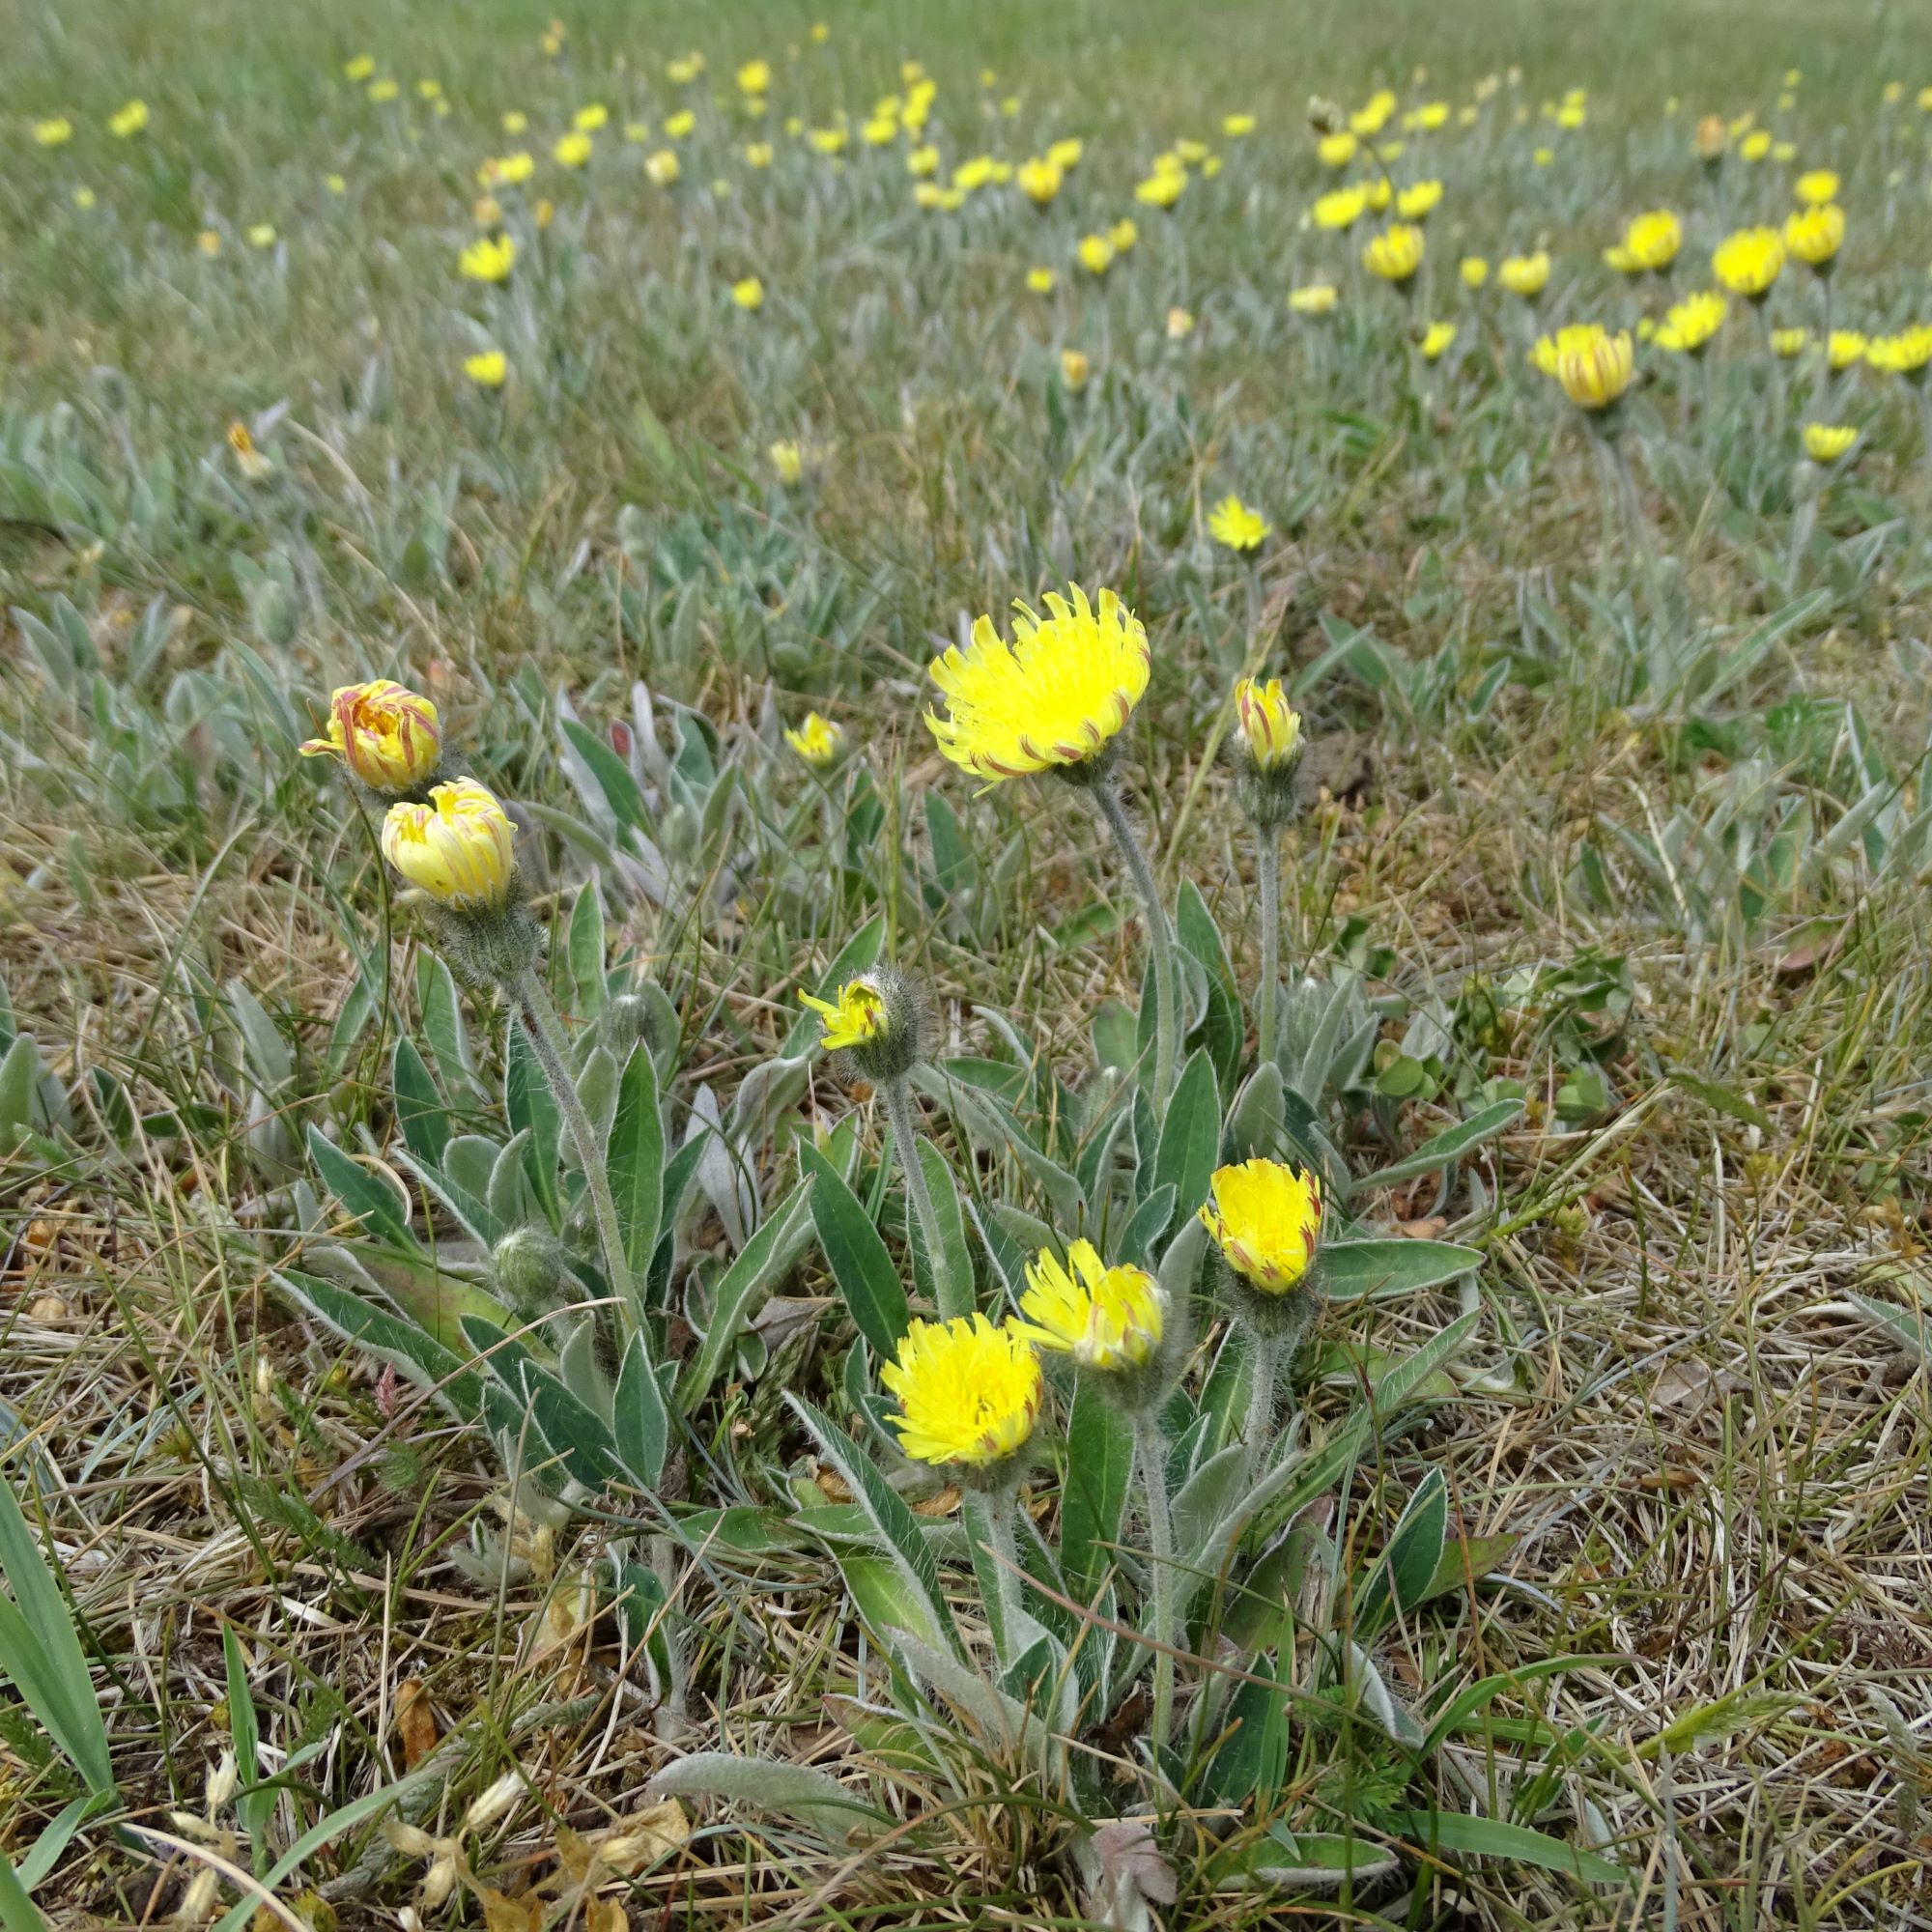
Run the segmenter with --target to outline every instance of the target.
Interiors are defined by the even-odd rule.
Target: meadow
[[[1784,5],[902,5],[265,10],[229,0],[21,9],[0,83],[0,1932],[128,1924],[614,1932],[624,1926],[1757,1928],[1932,1924],[1932,44],[1910,10]]]

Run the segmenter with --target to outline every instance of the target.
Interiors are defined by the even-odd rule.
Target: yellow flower
[[[1084,153],[1084,143],[1079,138],[1067,137],[1054,142],[1047,148],[1047,158],[1065,174],[1072,172],[1078,165]]]
[[[821,1016],[820,1046],[828,1051],[849,1050],[878,1040],[888,1029],[889,1015],[885,995],[873,980],[861,976],[845,983],[832,1002],[800,992],[800,1003]],[[804,734],[787,733],[787,740],[813,766],[829,763],[837,749],[838,728],[810,714]],[[816,756],[798,741],[803,735],[816,745],[821,741],[810,732],[814,720],[831,737],[828,750]]]
[[[770,444],[768,455],[781,483],[788,487],[795,485],[801,480],[804,468],[804,457],[800,443],[791,440],[779,440]],[[810,714],[806,721],[804,728],[810,734],[816,714]]]
[[[528,116],[521,110],[511,109],[503,114],[499,124],[503,132],[514,137],[526,131],[528,125]]]
[[[246,425],[238,420],[231,423],[226,433],[226,440],[244,478],[253,483],[265,482],[272,473],[273,466],[270,459],[258,449]],[[315,750],[326,750],[330,748],[311,741],[301,748],[305,753]]]
[[[810,28],[810,39],[814,44],[824,44],[830,38],[830,29],[828,23],[817,20]]]
[[[506,382],[508,367],[506,355],[499,349],[473,354],[465,358],[463,366],[465,374],[471,382],[484,388],[500,388]]]
[[[1858,438],[1858,430],[1851,426],[1832,426],[1816,423],[1805,424],[1803,435],[1804,452],[1813,462],[1827,466],[1834,464],[1849,452]]]
[[[434,101],[440,99],[442,92],[440,82],[432,78],[420,78],[416,84],[416,91],[419,97],[426,101]]]
[[[1211,1201],[1197,1212],[1235,1273],[1263,1293],[1281,1295],[1300,1282],[1314,1260],[1321,1232],[1322,1205],[1317,1177],[1263,1157],[1217,1169],[1211,1179]]]
[[[1288,299],[1291,310],[1295,313],[1310,315],[1326,315],[1333,312],[1338,302],[1338,291],[1332,283],[1314,283],[1299,286],[1290,291]]]
[[[1009,1323],[997,1327],[982,1314],[938,1323],[913,1319],[899,1343],[896,1361],[881,1368],[881,1382],[899,1402],[900,1413],[891,1419],[908,1458],[930,1463],[983,1467],[1006,1461],[1024,1447],[1032,1433],[1044,1396],[1040,1365],[1025,1336]]]
[[[546,230],[550,226],[554,214],[554,205],[549,198],[541,198],[534,205],[531,211],[534,225],[540,232]]]
[[[516,260],[516,244],[511,237],[481,238],[464,248],[459,259],[460,273],[464,278],[488,283],[501,283],[508,278]]]
[[[1452,346],[1458,331],[1455,324],[1444,321],[1435,321],[1428,326],[1419,344],[1420,352],[1426,361],[1435,362]]]
[[[1189,180],[1185,168],[1178,166],[1158,169],[1136,185],[1134,191],[1135,198],[1144,205],[1171,210],[1185,188]]]
[[[1137,225],[1131,218],[1123,217],[1114,223],[1108,234],[1108,238],[1117,257],[1129,251],[1137,244],[1138,237]]]
[[[374,73],[375,62],[373,56],[363,52],[346,62],[343,69],[344,76],[352,82],[364,82]]]
[[[1389,182],[1378,175],[1361,187],[1366,210],[1378,213],[1386,213],[1393,204],[1393,191]]]
[[[928,144],[910,150],[905,156],[907,173],[916,179],[925,179],[934,175],[938,167],[939,152],[936,147]]]
[[[1396,198],[1397,213],[1405,222],[1421,222],[1440,204],[1444,186],[1439,180],[1428,178],[1399,191]]]
[[[1711,290],[1692,294],[1672,305],[1652,338],[1660,349],[1674,353],[1701,354],[1715,336],[1728,314],[1728,304],[1723,296]]]
[[[579,132],[593,133],[609,124],[609,108],[601,103],[590,103],[579,109],[573,117],[573,128]]]
[[[1362,251],[1364,265],[1376,275],[1400,286],[1411,279],[1421,266],[1425,250],[1424,234],[1418,226],[1397,222],[1372,238]]]
[[[1164,1330],[1165,1297],[1153,1276],[1133,1265],[1105,1266],[1093,1243],[1082,1238],[1069,1244],[1065,1265],[1044,1248],[1026,1269],[1027,1289],[1020,1301],[1021,1321],[1013,1324],[1016,1333],[1039,1348],[1070,1354],[1081,1368],[1115,1373],[1145,1367],[1158,1350]]]
[[[1001,639],[987,615],[977,619],[966,652],[951,645],[928,668],[948,702],[950,715],[943,719],[929,708],[924,717],[945,757],[992,783],[1017,776],[1086,764],[1100,754],[1127,723],[1149,683],[1151,655],[1144,628],[1110,588],[1099,590],[1096,609],[1080,588],[1070,586],[1071,604],[1049,592],[1046,618],[1016,603],[1011,645]]]
[[[688,137],[694,130],[696,124],[695,112],[690,109],[682,109],[668,116],[664,124],[664,132],[668,138],[676,140]]]
[[[494,910],[508,901],[514,878],[514,826],[496,796],[474,780],[465,777],[432,786],[427,803],[397,802],[388,809],[380,839],[384,858],[411,884],[452,910],[471,912]]]
[[[71,123],[67,117],[52,117],[38,121],[34,126],[33,136],[37,145],[46,148],[62,145],[71,139],[73,131]]]
[[[785,741],[806,764],[815,770],[824,770],[835,762],[842,750],[845,734],[841,726],[812,711],[808,713],[798,729],[787,728],[784,733]],[[788,481],[797,481],[795,474]]]
[[[1922,381],[1932,361],[1932,325],[1916,325],[1892,335],[1874,339],[1866,350],[1867,359],[1876,369],[1904,376],[1913,381]]]
[[[1385,88],[1377,92],[1364,106],[1350,117],[1350,126],[1356,134],[1365,138],[1371,138],[1379,133],[1396,110],[1397,102],[1394,94]]]
[[[1076,252],[1079,266],[1094,276],[1104,275],[1113,264],[1116,251],[1113,243],[1108,237],[1098,234],[1088,234],[1079,242]]]
[[[486,163],[486,167],[492,171],[497,182],[513,185],[522,184],[531,177],[535,165],[533,156],[526,151],[518,151]]]
[[[1344,129],[1321,137],[1317,144],[1317,156],[1321,164],[1332,169],[1338,169],[1348,165],[1354,158],[1359,147],[1358,136],[1351,131]]]
[[[222,238],[217,231],[211,229],[203,229],[198,234],[196,240],[197,250],[205,257],[211,259],[219,255],[222,245]]]
[[[731,289],[731,299],[742,311],[754,312],[761,307],[764,299],[764,292],[761,280],[755,276],[747,276],[735,282]]]
[[[347,180],[342,174],[331,172],[324,176],[324,184],[327,191],[332,195],[341,195],[347,192]]]
[[[1367,193],[1361,185],[1354,185],[1328,191],[1318,198],[1310,212],[1317,227],[1332,231],[1345,231],[1360,219],[1367,209]]]
[[[667,78],[674,85],[680,86],[687,85],[697,78],[703,68],[702,56],[695,54],[674,58],[668,62],[665,70]]]
[[[1739,154],[1747,162],[1756,162],[1765,158],[1770,152],[1773,138],[1771,132],[1765,129],[1757,129],[1745,135],[1739,144]]]
[[[649,138],[650,130],[649,124],[642,121],[631,121],[624,124],[623,138],[627,144],[640,145]]]
[[[374,103],[383,104],[396,100],[401,93],[399,83],[392,78],[383,78],[372,81],[367,90],[367,98]]]
[[[1736,231],[1719,243],[1713,255],[1713,270],[1718,280],[1731,293],[1761,301],[1781,271],[1785,259],[1785,245],[1776,229],[1761,226]]]
[[[1020,189],[1036,206],[1044,207],[1051,203],[1063,185],[1063,172],[1049,160],[1035,157],[1022,164],[1016,172],[1015,179]]]
[[[1195,319],[1191,312],[1180,306],[1172,306],[1168,312],[1165,325],[1168,341],[1181,341],[1191,333],[1195,326]]]
[[[271,223],[263,222],[251,225],[246,231],[245,238],[249,245],[257,249],[265,249],[272,245],[276,239],[276,231]]]
[[[1248,678],[1237,681],[1234,692],[1244,752],[1255,767],[1264,774],[1297,762],[1302,743],[1302,718],[1289,701],[1279,678],[1263,683]]]
[[[1827,350],[1830,366],[1835,372],[1839,372],[1865,358],[1869,340],[1862,332],[1846,329],[1833,329],[1828,339]]]
[[[1604,335],[1603,326],[1593,323],[1561,326],[1553,337],[1547,335],[1540,336],[1529,351],[1529,359],[1543,373],[1553,378],[1556,374],[1560,356],[1569,351],[1586,348]]]
[[[1270,532],[1271,527],[1261,513],[1243,504],[1237,497],[1231,494],[1214,506],[1208,517],[1209,533],[1224,547],[1241,554],[1257,549]]]
[[[1776,328],[1771,331],[1770,341],[1774,354],[1786,360],[1801,355],[1809,340],[1809,330],[1802,327]]]
[[[1490,265],[1486,258],[1474,255],[1463,257],[1459,265],[1459,275],[1464,287],[1472,291],[1480,289],[1487,283],[1490,273]]]
[[[812,144],[820,153],[829,156],[835,156],[840,154],[847,144],[847,132],[843,128],[831,127],[812,129],[810,137]]]
[[[1784,244],[1790,254],[1816,270],[1822,270],[1833,261],[1842,243],[1845,231],[1845,216],[1842,209],[1833,202],[1793,213],[1787,219],[1784,228]]]
[[[119,138],[128,138],[143,131],[149,125],[149,111],[145,102],[137,99],[128,101],[111,116],[108,124],[112,133]]]
[[[896,119],[889,116],[873,117],[862,123],[860,131],[863,140],[867,146],[877,148],[891,145],[898,136],[899,125]]]
[[[1036,266],[1028,270],[1026,284],[1030,292],[1039,295],[1050,294],[1055,287],[1057,278],[1053,269],[1046,266]]]
[[[762,96],[770,89],[771,70],[769,63],[762,59],[754,59],[740,66],[736,73],[736,82],[740,92],[748,96]]]
[[[1835,171],[1829,169],[1814,169],[1800,175],[1794,185],[1794,191],[1799,203],[1817,208],[1836,200],[1841,179]]]
[[[644,159],[644,172],[651,183],[661,187],[670,185],[678,180],[681,172],[679,158],[674,151],[667,148],[655,151]]]
[[[97,198],[94,188],[81,184],[72,189],[72,197],[75,207],[83,211],[91,210],[96,204]]]
[[[485,195],[478,198],[472,205],[472,217],[480,227],[494,228],[499,225],[502,219],[502,205],[493,196]]]
[[[376,791],[398,792],[413,788],[431,778],[438,766],[441,749],[438,712],[432,700],[386,678],[338,688],[332,693],[327,734],[304,742],[299,749],[303,756],[339,755],[355,779]]]
[[[1254,133],[1257,124],[1256,117],[1251,113],[1237,112],[1225,115],[1221,123],[1223,135],[1230,139],[1240,139]]]
[[[1509,292],[1525,299],[1532,299],[1541,295],[1548,283],[1550,271],[1550,260],[1547,251],[1540,249],[1531,255],[1505,257],[1498,266],[1497,278],[1501,286]]]
[[[568,168],[581,168],[587,163],[593,151],[593,140],[587,132],[574,131],[559,138],[553,148],[553,158],[559,164]]]
[[[1626,273],[1661,272],[1673,263],[1682,245],[1682,223],[1672,212],[1659,209],[1637,215],[1628,223],[1621,245],[1605,251],[1605,260],[1608,266]]]
[[[1605,411],[1626,392],[1634,374],[1634,346],[1628,329],[1612,335],[1599,328],[1590,339],[1559,351],[1554,375],[1572,403],[1589,412]]]
[[[1070,392],[1079,393],[1084,387],[1090,376],[1090,357],[1083,352],[1067,347],[1061,353],[1061,371],[1064,384]]]
[[[1553,162],[1555,157],[1553,150],[1546,146],[1539,146],[1533,151],[1532,157],[1533,164],[1539,168],[1550,166]]]
[[[744,157],[748,165],[754,169],[762,169],[770,166],[774,156],[773,146],[767,142],[748,143],[744,150]]]

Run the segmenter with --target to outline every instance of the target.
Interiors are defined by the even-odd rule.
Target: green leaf
[[[4,1854],[0,1854],[0,1932],[47,1932],[46,1924],[11,1862]]]
[[[921,1136],[917,1143],[919,1160],[938,1224],[940,1254],[927,1258],[932,1269],[934,1298],[941,1320],[951,1320],[972,1314],[976,1305],[975,1276],[958,1189],[952,1168],[936,1147]]]
[[[580,889],[568,924],[567,958],[572,988],[574,1015],[582,1019],[594,1019],[604,1010],[608,994],[606,976],[606,943],[600,882],[594,875]]]
[[[339,1200],[346,1210],[362,1222],[369,1231],[412,1253],[418,1250],[396,1189],[383,1176],[376,1174],[325,1136],[312,1122],[306,1131],[309,1154],[327,1189]]]
[[[1932,1315],[1921,1309],[1917,1312],[1853,1292],[1846,1298],[1892,1342],[1921,1362],[1932,1358]]]
[[[810,1207],[812,1220],[834,1276],[860,1331],[879,1357],[893,1360],[909,1318],[907,1295],[885,1244],[850,1187],[816,1150],[800,1142],[801,1164],[811,1179]]]
[[[480,1409],[480,1388],[474,1372],[453,1351],[418,1326],[333,1283],[289,1268],[272,1274],[272,1279],[300,1306],[334,1333],[393,1367],[418,1386],[435,1391],[439,1400],[464,1419],[474,1419]]]
[[[1207,1787],[1222,1804],[1239,1805],[1258,1791],[1270,1793],[1278,1788],[1285,1774],[1289,1742],[1285,1699],[1272,1683],[1241,1682],[1229,1703],[1222,1728],[1234,1731],[1216,1753],[1207,1773]],[[1273,1679],[1275,1670],[1264,1655],[1251,1664],[1252,1676]]]
[[[1439,1467],[1429,1470],[1408,1501],[1387,1546],[1355,1599],[1353,1636],[1358,1643],[1369,1644],[1386,1624],[1424,1602],[1442,1558],[1447,1534],[1448,1507],[1445,1482]]]
[[[635,1044],[622,1072],[608,1149],[608,1169],[627,1260],[635,1277],[641,1283],[656,1247],[663,1210],[664,1139],[661,1099],[655,1065],[645,1042]]]
[[[397,1122],[408,1149],[419,1160],[439,1166],[451,1132],[449,1121],[428,1067],[417,1048],[406,1034],[398,1037],[392,1062],[391,1084]]]
[[[1069,1594],[1084,1605],[1094,1601],[1116,1559],[1133,1458],[1132,1428],[1098,1387],[1093,1376],[1079,1377],[1068,1418],[1065,1467],[1061,1497],[1061,1564]]]
[[[1212,1064],[1205,1049],[1192,1054],[1183,1068],[1161,1126],[1148,1192],[1167,1184],[1176,1188],[1175,1216],[1190,1216],[1206,1200],[1220,1149],[1221,1118],[1219,1091]]]
[[[1466,1120],[1435,1135],[1414,1152],[1361,1179],[1356,1190],[1383,1187],[1446,1167],[1482,1143],[1506,1130],[1522,1112],[1522,1101],[1515,1099],[1498,1100]]]
[[[557,1170],[561,1132],[560,1112],[525,1024],[514,1020],[507,1029],[505,1051],[505,1111],[514,1133],[529,1136],[524,1143],[523,1165],[534,1196],[554,1225],[558,1221]]]
[[[1483,1257],[1479,1250],[1444,1242],[1397,1238],[1323,1242],[1320,1252],[1320,1281],[1322,1293],[1332,1300],[1391,1297],[1436,1286],[1481,1267]]]
[[[1571,1876],[1580,1882],[1621,1886],[1628,1877],[1622,1868],[1600,1856],[1526,1827],[1461,1813],[1410,1811],[1396,1814],[1396,1826],[1412,1841],[1430,1852],[1492,1857]]]
[[[643,1333],[633,1332],[625,1351],[613,1401],[612,1435],[616,1455],[632,1477],[647,1490],[655,1490],[661,1479],[668,1444],[670,1424],[661,1382],[651,1361]]]
[[[702,1342],[684,1368],[677,1386],[677,1405],[684,1413],[691,1414],[706,1395],[737,1338],[797,1259],[813,1230],[809,1182],[800,1184],[769,1214],[711,1291],[711,1316]]]
[[[560,730],[590,771],[618,824],[639,830],[644,829],[647,814],[642,795],[627,764],[612,752],[605,742],[575,721],[563,720]]]

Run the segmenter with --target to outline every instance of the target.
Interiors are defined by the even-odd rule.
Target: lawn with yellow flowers
[[[1932,1924],[1932,42],[1905,5],[1154,5],[548,10],[77,0],[14,21],[0,95],[0,1932],[111,1925],[616,1932],[619,1927],[1889,1928]]]

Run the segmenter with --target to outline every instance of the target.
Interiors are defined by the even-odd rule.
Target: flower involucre
[[[514,827],[496,796],[475,780],[465,777],[432,786],[427,803],[398,802],[389,808],[380,838],[384,859],[410,883],[444,906],[463,913],[497,910],[508,901],[514,878]]]
[[[354,776],[373,790],[404,792],[425,781],[435,771],[440,755],[440,723],[436,705],[428,698],[387,678],[334,689],[326,733],[299,746],[302,756],[330,755],[340,756]]]
[[[995,1326],[983,1314],[938,1323],[913,1319],[899,1344],[896,1361],[882,1368],[881,1382],[899,1402],[900,1413],[891,1419],[907,1457],[930,1463],[983,1467],[1006,1461],[1024,1447],[1031,1435],[1043,1399],[1043,1375],[1029,1341],[1010,1324]]]
[[[1049,592],[1044,619],[1024,604],[1016,604],[1011,645],[1001,639],[985,614],[977,619],[966,652],[951,645],[928,668],[948,702],[948,717],[927,710],[925,720],[945,756],[991,783],[1022,775],[1083,765],[1099,754],[1126,724],[1149,683],[1151,655],[1144,628],[1111,589],[1101,588],[1094,605],[1078,586],[1069,586],[1070,602]]]
[[[1312,1174],[1262,1157],[1217,1169],[1211,1179],[1211,1201],[1197,1212],[1234,1271],[1262,1293],[1281,1295],[1300,1282],[1314,1260],[1320,1236],[1322,1208],[1319,1179]]]
[[[1106,1266],[1092,1242],[1082,1239],[1070,1243],[1065,1266],[1044,1248],[1026,1269],[1028,1287],[1019,1303],[1024,1321],[1014,1324],[1020,1334],[1040,1348],[1070,1354],[1080,1367],[1105,1372],[1118,1372],[1144,1367],[1159,1348],[1164,1330],[1165,1297],[1153,1276],[1132,1265]]]

